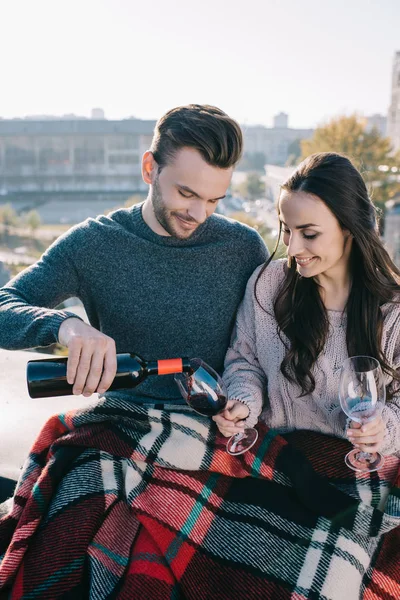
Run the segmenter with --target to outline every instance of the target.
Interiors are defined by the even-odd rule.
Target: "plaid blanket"
[[[400,598],[400,475],[398,459],[388,458],[381,472],[358,477],[344,465],[343,459],[349,443],[316,433],[300,431],[281,436],[260,425],[258,442],[251,451],[234,458],[225,453],[226,439],[218,434],[212,421],[195,414],[148,409],[108,398],[94,407],[52,417],[45,425],[31,451],[9,510],[0,520],[0,598],[21,599],[139,599],[154,600],[177,599],[274,599],[387,600]]]

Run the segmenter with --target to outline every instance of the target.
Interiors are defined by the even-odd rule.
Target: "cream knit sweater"
[[[246,424],[253,427],[259,418],[273,428],[282,432],[297,429],[308,429],[344,438],[346,429],[346,417],[341,410],[338,397],[340,370],[342,363],[348,356],[346,344],[346,315],[342,312],[328,311],[331,328],[323,351],[313,368],[316,384],[315,392],[300,398],[300,387],[288,381],[280,372],[280,366],[285,354],[285,347],[278,334],[273,305],[276,293],[284,277],[284,265],[287,260],[281,259],[270,263],[258,282],[257,295],[263,305],[271,315],[261,309],[254,296],[254,284],[261,267],[256,269],[247,285],[246,293],[238,312],[236,324],[225,360],[224,380],[227,384],[229,397],[244,402],[251,410]],[[389,303],[382,306],[384,321],[382,346],[389,364],[400,369],[400,304]],[[382,453],[400,455],[400,386],[385,374],[385,383],[391,386],[395,397],[384,407],[383,418],[386,424],[386,436]]]

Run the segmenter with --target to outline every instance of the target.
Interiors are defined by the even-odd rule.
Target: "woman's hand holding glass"
[[[345,360],[341,369],[339,388],[339,398],[342,409],[351,421],[351,426],[347,431],[348,437],[355,447],[346,455],[345,460],[348,467],[358,472],[372,472],[381,468],[384,463],[384,457],[377,451],[381,448],[385,435],[385,426],[381,416],[385,403],[386,391],[382,369],[377,359],[369,356],[354,356]]]
[[[381,416],[377,416],[373,421],[362,425],[359,423],[352,421],[348,430],[347,433],[349,440],[354,446],[364,452],[377,452],[382,448],[385,437],[386,430],[386,426]]]
[[[242,422],[249,414],[249,409],[243,404],[235,400],[229,401],[226,386],[221,377],[206,363],[200,359],[194,358],[189,361],[193,372],[175,374],[174,378],[183,397],[191,408],[203,416],[214,417],[220,430],[226,437],[230,436],[226,446],[227,452],[232,455],[239,455],[250,449],[258,439],[258,431],[253,428],[245,428]]]
[[[230,437],[238,433],[244,433],[245,427],[243,421],[249,416],[249,408],[243,403],[237,400],[229,400],[224,410],[220,413],[212,417],[222,435],[226,437]]]

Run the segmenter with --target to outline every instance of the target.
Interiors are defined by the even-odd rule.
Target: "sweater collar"
[[[140,233],[141,237],[159,245],[178,247],[190,247],[198,244],[204,236],[204,234],[208,231],[210,222],[212,216],[199,226],[189,238],[185,239],[180,239],[173,236],[163,236],[156,233],[151,229],[143,219],[142,210],[144,203],[144,202],[134,205],[132,208],[132,216],[134,220],[136,228]]]

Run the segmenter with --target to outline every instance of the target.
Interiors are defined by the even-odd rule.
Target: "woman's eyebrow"
[[[319,227],[318,225],[311,223],[306,223],[308,224],[299,225],[294,228],[299,229],[304,229],[310,227]],[[281,220],[281,223],[286,226],[287,226],[285,222]]]

